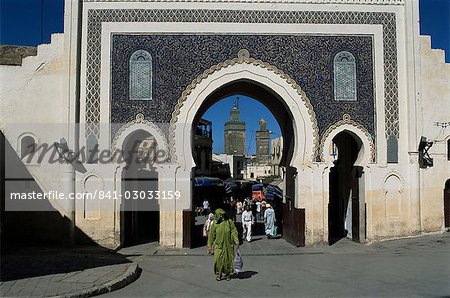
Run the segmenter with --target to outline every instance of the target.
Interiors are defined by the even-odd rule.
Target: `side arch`
[[[142,241],[161,241],[163,236],[160,227],[164,227],[161,216],[162,212],[161,207],[162,200],[127,200],[126,193],[134,192],[143,193],[164,191],[162,181],[169,177],[165,175],[159,162],[159,158],[168,158],[168,149],[167,142],[162,129],[152,122],[144,119],[143,114],[137,114],[136,119],[124,125],[119,129],[114,138],[111,146],[117,163],[115,178],[116,183],[115,190],[122,195],[116,209],[117,213],[117,229],[120,230],[120,244],[123,246],[133,245]],[[138,153],[132,146],[137,142],[141,142],[151,136],[156,145],[157,150],[161,150],[166,154],[163,156],[158,156],[158,163],[150,163],[136,159]],[[126,156],[132,156],[132,159],[124,159],[123,163],[119,162],[118,158],[120,154],[114,154],[119,151]],[[133,151],[129,151],[132,147]]]
[[[22,159],[26,156],[31,153],[35,153],[39,145],[39,140],[37,136],[33,133],[29,132],[23,132],[17,139],[17,152],[20,158],[21,159]],[[33,148],[29,148],[29,146],[33,146]]]
[[[113,153],[117,150],[121,150],[123,145],[129,135],[130,136],[133,132],[140,130],[146,131],[152,135],[155,139],[158,145],[158,148],[166,153],[166,157],[168,157],[169,149],[166,138],[162,130],[156,125],[150,121],[144,119],[143,114],[137,114],[136,119],[124,125],[119,129],[114,138],[112,144],[111,148]]]
[[[333,140],[335,136],[344,131],[348,132],[359,139],[362,143],[355,165],[366,166],[370,163],[375,162],[375,146],[372,138],[367,130],[360,124],[350,119],[350,116],[346,114],[343,118],[344,119],[337,122],[328,128],[325,132],[321,140],[319,150],[319,155],[322,162],[325,162],[331,166],[333,165],[333,161],[331,157],[327,152],[328,152],[332,145]]]

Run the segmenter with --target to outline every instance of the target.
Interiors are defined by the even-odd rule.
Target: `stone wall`
[[[30,56],[36,56],[37,52],[37,47],[23,46],[4,45],[0,45],[0,65],[22,65],[22,62],[23,58]]]

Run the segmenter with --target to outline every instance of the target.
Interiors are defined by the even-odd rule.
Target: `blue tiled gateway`
[[[5,160],[17,160],[42,191],[55,189],[82,194],[104,194],[101,199],[66,201],[61,205],[49,201],[49,206],[70,219],[66,227],[71,238],[88,239],[108,247],[118,247],[150,239],[170,247],[190,247],[201,244],[201,216],[204,198],[214,208],[231,198],[240,199],[237,190],[251,182],[234,180],[207,186],[195,184],[196,179],[222,181],[213,177],[198,177],[201,169],[221,166],[221,175],[235,163],[247,168],[248,156],[230,156],[230,163],[213,163],[211,129],[223,125],[201,116],[215,103],[228,96],[243,94],[259,100],[272,112],[281,129],[282,139],[276,164],[251,166],[277,167],[280,195],[275,204],[279,235],[296,246],[331,244],[344,237],[363,243],[445,230],[450,223],[449,141],[448,66],[441,58],[441,52],[431,49],[429,38],[418,35],[418,0],[201,0],[141,0],[85,0],[81,7],[78,1],[66,1],[65,33],[54,36],[50,45],[39,48],[37,57],[27,58],[13,72],[5,66],[0,66],[9,89],[2,90],[5,124],[24,118],[31,123],[63,123],[63,128],[39,130],[39,125],[5,127],[4,134],[19,158]],[[56,143],[62,164],[25,158],[39,151],[39,145]],[[95,152],[74,165],[70,163],[70,150]]]

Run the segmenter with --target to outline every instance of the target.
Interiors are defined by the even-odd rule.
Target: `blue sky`
[[[213,122],[213,153],[222,153],[224,150],[224,124],[229,118],[229,113],[234,104],[235,97],[239,97],[239,108],[241,112],[240,119],[246,122],[246,153],[254,154],[255,150],[256,136],[255,132],[259,129],[259,120],[262,118],[266,119],[267,123],[267,129],[273,132],[271,135],[271,139],[281,136],[281,131],[277,122],[272,114],[264,105],[252,98],[241,95],[237,95],[222,99],[211,107],[202,117]]]
[[[0,0],[0,44],[25,45],[33,46],[43,43],[49,43],[51,33],[56,33],[63,32],[63,18],[64,0]]]
[[[50,33],[63,31],[63,12],[64,0],[0,0],[0,44],[27,45],[34,45],[50,42]],[[420,0],[420,8],[421,30],[422,34],[432,35],[432,44],[434,48],[446,49],[446,61],[450,63],[450,0]]]
[[[23,45],[33,46],[43,43],[49,43],[51,33],[63,32],[63,18],[64,0],[0,0],[0,44]],[[432,35],[432,48],[446,49],[446,62],[450,62],[450,0],[420,0],[420,25],[421,34]],[[240,95],[241,118],[247,123],[247,147],[252,134],[250,145],[250,153],[254,152],[255,148],[254,131],[258,130],[258,122],[260,118],[265,118],[268,122],[268,129],[276,132],[271,137],[278,137],[280,132],[279,127],[271,113],[261,104],[255,100]],[[214,152],[223,152],[223,123],[228,119],[230,110],[233,104],[234,97],[223,99],[208,110],[204,117],[213,121],[214,147]],[[258,111],[258,113],[248,113],[244,111]]]

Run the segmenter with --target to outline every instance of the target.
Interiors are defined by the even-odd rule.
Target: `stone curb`
[[[120,276],[102,285],[70,294],[66,295],[57,296],[53,296],[54,298],[58,297],[59,298],[76,298],[89,297],[98,295],[113,291],[124,287],[130,284],[139,278],[142,270],[136,263],[132,263],[128,268],[126,272]]]

